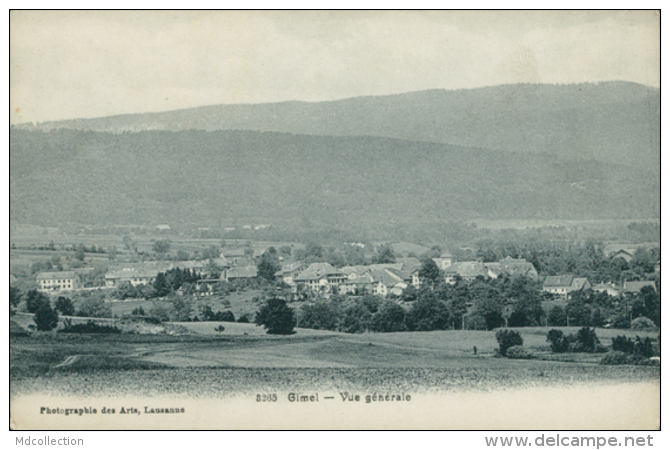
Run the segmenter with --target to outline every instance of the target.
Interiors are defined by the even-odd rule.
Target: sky
[[[429,89],[461,89],[521,82],[542,83],[568,83],[622,80],[660,87],[660,14],[654,11],[393,11],[148,11],[11,11],[10,16],[10,123],[38,122],[179,109],[212,104],[262,103],[293,100],[324,101],[363,95],[382,95]]]

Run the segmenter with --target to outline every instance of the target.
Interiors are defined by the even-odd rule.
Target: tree
[[[474,315],[482,317],[485,321],[487,330],[500,327],[504,324],[503,313],[504,300],[499,291],[495,288],[483,282],[477,282],[472,285],[470,290],[471,296],[475,301]]]
[[[276,249],[273,247],[269,247],[261,256],[260,260],[257,265],[258,276],[267,280],[271,282],[275,280],[275,275],[281,268],[278,255]]]
[[[545,313],[541,303],[542,294],[537,284],[528,278],[522,276],[513,278],[506,291],[505,296],[514,302],[514,311],[509,320],[509,326],[517,327],[521,326],[537,326],[542,324],[542,319]]]
[[[417,300],[419,291],[412,285],[410,285],[402,291],[401,297],[402,301],[407,302],[412,302],[416,300]]]
[[[564,310],[561,306],[555,305],[550,311],[547,320],[549,326],[567,326],[566,318],[566,314]]]
[[[570,297],[566,306],[566,311],[568,323],[571,326],[589,326],[591,323],[591,305],[590,300],[586,292],[582,291],[574,291],[570,293]]]
[[[49,303],[49,299],[47,295],[34,289],[27,292],[26,298],[26,308],[29,313],[36,313],[39,308],[44,304]]]
[[[380,264],[395,263],[396,261],[395,255],[392,246],[388,244],[383,244],[378,247],[376,254],[373,260],[375,263]]]
[[[165,272],[159,272],[156,277],[154,284],[154,288],[158,297],[163,297],[167,295],[171,292],[171,287],[167,280]]]
[[[398,304],[392,301],[384,301],[380,307],[377,313],[373,315],[371,327],[372,331],[383,332],[391,332],[406,331],[407,327],[405,321],[405,310]]]
[[[131,250],[133,248],[133,244],[132,239],[128,236],[127,235],[122,238],[122,243],[124,244],[124,248],[127,250]]]
[[[501,356],[506,356],[507,349],[513,346],[523,346],[523,339],[517,331],[506,329],[503,330],[498,330],[496,333],[496,339],[499,345],[498,351]]]
[[[300,309],[300,327],[305,328],[328,330],[336,330],[338,323],[338,312],[336,306],[333,302],[325,301],[318,301],[313,304],[304,304]]]
[[[434,294],[430,291],[423,291],[418,300],[413,303],[406,316],[407,328],[411,331],[420,331],[443,330],[447,328],[451,322],[451,317],[447,305],[443,302],[435,298]]]
[[[48,301],[45,303],[43,303],[35,313],[33,319],[39,331],[49,331],[53,329],[57,326],[58,322],[58,314],[51,306]]]
[[[217,247],[213,245],[209,245],[211,246],[207,249],[203,250],[202,255],[203,259],[217,259],[220,255],[221,250],[220,247]]]
[[[419,277],[422,279],[430,280],[433,284],[437,283],[440,278],[441,273],[437,265],[432,259],[428,258],[423,261],[423,262],[421,267],[419,271]]]
[[[661,320],[660,309],[660,293],[650,286],[645,286],[640,290],[639,299],[644,303],[643,315],[653,321],[656,325],[660,327]]]
[[[83,245],[84,244],[80,244],[75,253],[75,258],[80,261],[83,261],[85,257],[85,251]]]
[[[10,286],[10,291],[9,298],[10,306],[16,308],[20,302],[22,298],[21,290],[19,288],[12,286]]]
[[[192,303],[190,299],[179,296],[175,296],[171,301],[172,305],[170,317],[172,321],[180,322],[189,321],[192,310]]]
[[[170,322],[170,317],[172,313],[172,304],[165,302],[154,302],[149,312],[149,316],[154,318],[162,322]]]
[[[126,281],[119,283],[115,291],[115,297],[120,300],[124,300],[127,298],[137,298],[137,293],[135,288],[130,281]]]
[[[95,297],[86,298],[80,301],[79,301],[76,315],[82,317],[96,317],[100,318],[107,317],[112,317],[111,307],[105,303],[103,298],[95,296]]]
[[[63,315],[66,316],[73,316],[75,313],[75,309],[73,304],[70,298],[59,296],[55,304],[55,309]]]
[[[562,353],[566,352],[568,348],[569,342],[562,331],[557,329],[552,329],[547,333],[547,337],[546,339],[550,344],[551,351],[555,353]]]
[[[582,328],[577,332],[578,351],[593,352],[595,349],[596,344],[601,344],[596,334],[594,329],[592,329],[587,326]]]
[[[258,276],[268,281],[275,281],[275,275],[281,268],[280,266],[267,259],[263,258],[257,265],[257,272]]]
[[[338,327],[340,331],[348,333],[362,333],[370,329],[372,319],[372,315],[368,308],[361,302],[357,301],[345,309],[343,313]]]
[[[275,297],[270,297],[263,305],[256,314],[255,322],[257,326],[262,326],[266,329],[268,334],[276,334],[285,335],[294,333],[293,329],[296,325],[296,318],[293,309],[287,306],[286,301]]]
[[[166,253],[170,250],[171,244],[172,243],[168,240],[158,240],[154,242],[153,246],[153,250],[154,252],[162,255]]]

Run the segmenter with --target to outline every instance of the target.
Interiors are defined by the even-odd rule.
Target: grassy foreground
[[[220,397],[271,390],[281,391],[317,389],[334,390],[366,390],[377,389],[422,392],[473,390],[494,390],[589,383],[660,382],[660,368],[648,366],[601,366],[596,363],[602,355],[580,358],[567,362],[543,360],[512,360],[492,357],[496,343],[493,331],[448,331],[351,335],[302,329],[292,336],[260,336],[261,329],[251,324],[235,324],[236,335],[197,334],[177,336],[161,335],[72,335],[57,333],[36,333],[30,336],[11,336],[10,341],[10,391],[12,396],[38,392],[55,392],[80,395],[141,396],[180,395],[191,397]],[[544,329],[525,329],[523,333],[525,345],[539,355],[548,353]],[[604,344],[621,332],[598,330]],[[202,334],[217,324],[193,324]],[[479,348],[476,356],[473,351],[475,344]]]

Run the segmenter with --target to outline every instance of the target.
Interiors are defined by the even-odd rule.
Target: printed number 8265
[[[259,402],[277,402],[277,395],[278,394],[275,393],[271,394],[257,394],[256,397],[256,401]]]

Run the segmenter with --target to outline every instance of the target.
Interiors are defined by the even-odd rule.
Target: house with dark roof
[[[342,284],[345,283],[348,278],[346,274],[340,270],[337,269],[328,263],[312,263],[309,267],[296,276],[294,280],[295,284],[303,284],[314,290],[320,290],[329,288],[338,287]]]
[[[643,287],[651,287],[656,292],[656,284],[652,281],[625,281],[623,287],[623,293],[639,293]]]
[[[239,266],[225,269],[220,276],[226,281],[233,281],[239,279],[249,279],[256,278],[258,274],[256,265],[249,265],[247,266]]]
[[[143,284],[147,285],[154,284],[157,274],[174,268],[173,263],[169,262],[158,261],[158,262],[129,263],[116,266],[108,271],[105,275],[105,287],[117,287],[122,284],[127,282],[134,286]]]
[[[591,285],[587,278],[581,277],[576,277],[573,275],[560,275],[558,276],[547,276],[543,284],[543,290],[567,298],[568,294],[573,291],[590,289]]]
[[[457,262],[448,267],[444,271],[446,283],[453,284],[456,282],[456,278],[459,277],[466,281],[471,281],[478,277],[478,276],[487,277],[487,270],[483,262],[477,261],[467,261],[463,262]]]
[[[407,286],[411,282],[412,276],[410,269],[414,269],[415,265],[412,261],[402,261],[394,263],[351,266],[345,266],[340,270],[347,276],[347,280],[340,286],[341,292],[352,293],[362,290],[384,296],[393,291],[395,293],[399,295]],[[413,261],[416,258],[406,258]]]
[[[399,284],[405,284],[403,278],[400,274],[400,272],[392,268],[387,269],[376,269],[371,271],[370,274],[374,280],[373,293],[382,296],[386,296]]]
[[[495,279],[502,275],[506,275],[510,277],[525,276],[534,281],[538,281],[538,273],[534,266],[524,258],[511,258],[510,256],[493,263],[484,263],[489,277]]]
[[[63,271],[59,272],[41,272],[37,274],[36,280],[39,286],[39,290],[45,292],[50,292],[63,290],[78,289],[80,286],[80,279],[78,274],[73,271]]]
[[[633,259],[633,255],[631,251],[628,251],[624,249],[620,249],[610,255],[610,259],[618,258],[622,258],[623,259],[627,262],[629,262]]]
[[[372,276],[368,273],[364,273],[354,278],[348,278],[344,283],[339,286],[340,293],[355,294],[358,292],[364,292],[369,293],[373,292],[376,282]]]
[[[283,266],[282,269],[275,273],[275,277],[279,280],[291,286],[295,286],[294,278],[302,272],[306,267],[306,265],[302,263],[291,263]]]

